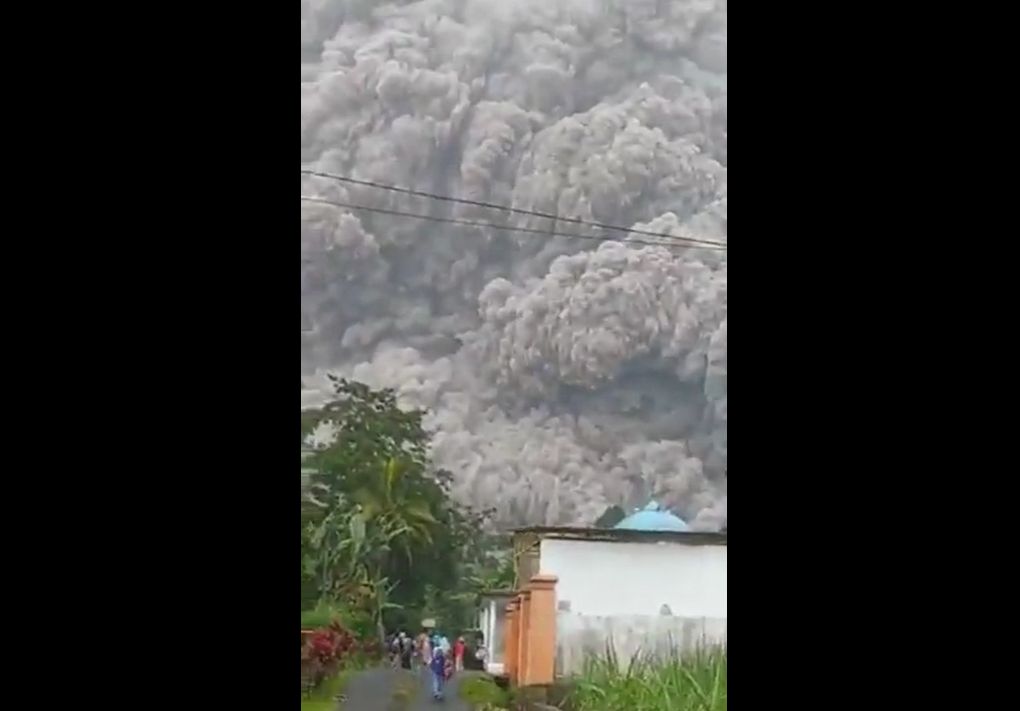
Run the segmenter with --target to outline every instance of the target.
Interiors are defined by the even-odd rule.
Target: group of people
[[[389,647],[392,664],[407,669],[418,668],[427,669],[431,677],[432,693],[435,699],[442,700],[445,683],[455,672],[464,670],[464,657],[467,645],[462,635],[451,645],[446,636],[435,631],[431,634],[423,630],[414,640],[402,631],[391,638]]]

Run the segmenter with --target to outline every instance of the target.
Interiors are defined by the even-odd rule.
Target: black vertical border
[[[73,527],[81,568],[74,571],[76,620],[75,670],[90,682],[110,686],[97,701],[114,706],[168,702],[183,708],[299,708],[299,490],[297,448],[300,394],[293,381],[300,364],[299,203],[299,5],[226,5],[113,9],[78,25],[94,54],[77,56],[73,72],[90,80],[72,104],[62,99],[61,122],[79,138],[48,183],[78,200],[50,212],[50,221],[72,216],[88,239],[65,240],[80,258],[71,268],[84,288],[71,288],[74,306],[88,316],[73,337],[61,335],[62,353],[73,352],[79,382],[73,401],[90,404],[76,447],[67,442],[60,448],[77,463],[68,477],[80,497],[72,503],[86,521]],[[68,72],[66,52],[58,63]]]

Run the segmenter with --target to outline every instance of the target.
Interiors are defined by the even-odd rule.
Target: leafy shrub
[[[301,629],[312,629],[325,628],[335,623],[340,623],[354,635],[358,640],[365,640],[374,639],[377,633],[376,627],[370,614],[355,607],[333,602],[320,602],[315,608],[301,612]]]
[[[303,629],[313,629],[327,627],[333,622],[342,619],[343,615],[343,611],[336,605],[325,603],[319,603],[315,608],[301,612],[301,625]]]
[[[329,626],[318,629],[303,642],[301,659],[302,673],[302,691],[307,694],[321,685],[326,678],[338,672],[342,662],[351,657],[359,651],[356,639],[339,621],[333,621]]]
[[[509,705],[509,694],[498,686],[493,680],[487,677],[473,677],[464,680],[460,686],[460,697],[471,705],[473,709],[498,708],[504,708]]]

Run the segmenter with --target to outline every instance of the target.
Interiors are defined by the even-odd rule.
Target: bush
[[[460,695],[473,709],[504,708],[509,705],[509,694],[498,686],[493,680],[487,677],[473,677],[464,680],[460,686]]]
[[[302,629],[312,629],[328,627],[333,622],[342,618],[342,612],[338,606],[325,603],[319,603],[316,607],[310,610],[303,611],[301,614],[301,625]]]
[[[354,637],[338,623],[333,623],[330,627],[319,629],[312,634],[308,644],[311,654],[319,663],[326,665],[337,662],[345,655],[350,652],[355,643]]]
[[[583,673],[576,680],[576,686],[568,699],[569,707],[575,711],[604,711],[608,709],[626,709],[630,711],[727,711],[726,679],[727,659],[725,647],[700,649],[690,654],[681,654],[675,651],[664,658],[651,655],[635,655],[625,667],[620,666],[612,649],[608,649],[605,657],[587,659]]]
[[[320,602],[315,608],[301,612],[301,627],[306,630],[311,629],[326,628],[335,623],[340,623],[356,637],[361,640],[373,639],[377,633],[376,628],[369,614],[337,603],[328,603]]]
[[[334,621],[329,626],[318,629],[303,642],[301,658],[302,678],[302,691],[307,695],[322,685],[327,678],[339,672],[342,663],[350,660],[360,651],[357,642],[351,632],[342,626],[338,621]]]

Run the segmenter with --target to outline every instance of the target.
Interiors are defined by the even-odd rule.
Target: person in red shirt
[[[455,670],[458,672],[463,671],[463,663],[465,648],[465,641],[463,636],[459,636],[453,647],[455,666]]]

